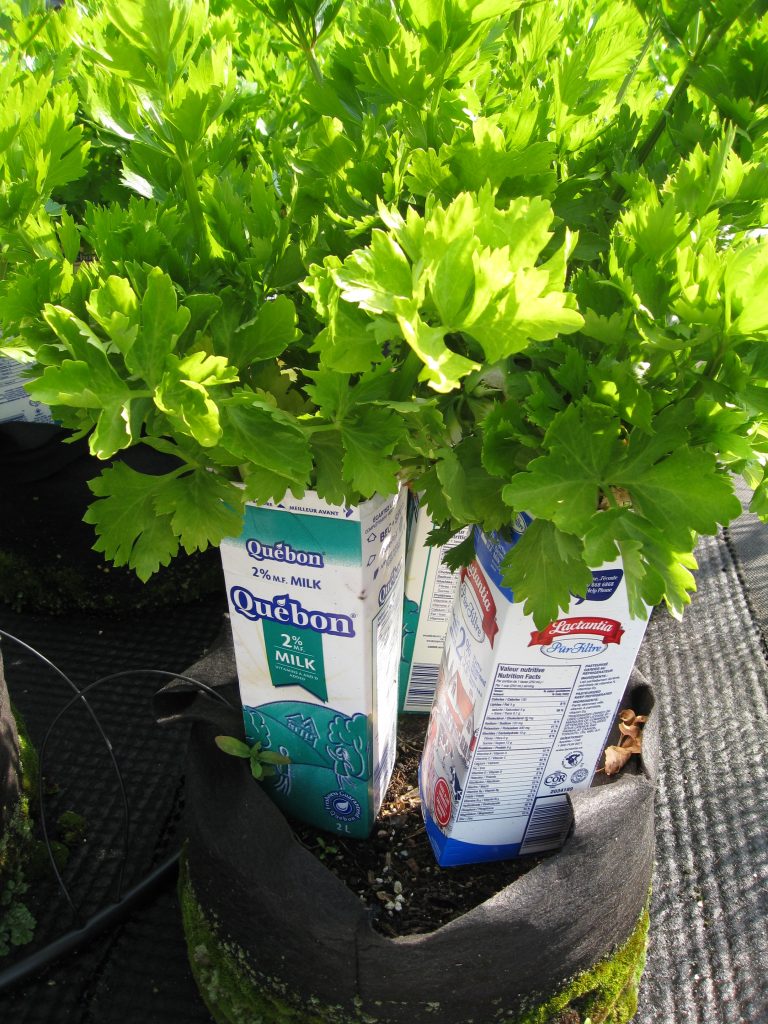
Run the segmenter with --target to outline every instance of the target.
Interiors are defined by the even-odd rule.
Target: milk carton
[[[443,561],[445,553],[466,539],[470,531],[469,527],[461,531],[442,547],[431,547],[425,542],[433,524],[426,510],[420,507],[418,498],[411,494],[409,498],[409,533],[406,560],[402,650],[400,670],[400,711],[428,713],[432,705],[447,630],[454,598],[459,584],[459,574],[451,571]]]
[[[501,581],[500,563],[531,521],[518,515],[510,540],[475,529],[475,558],[462,573],[462,581],[454,603],[420,770],[420,789],[427,832],[440,866],[513,858],[560,847],[572,823],[568,793],[590,787],[647,625],[646,621],[630,618],[623,571],[620,561],[595,571],[585,598],[574,598],[567,612],[540,631]]]
[[[247,738],[292,759],[264,784],[267,792],[286,813],[331,832],[367,837],[388,785],[395,759],[399,661],[402,620],[406,494],[402,490],[397,496],[373,499],[355,508],[332,507],[311,492],[299,500],[288,495],[280,504],[247,505],[242,537],[223,541],[221,547]]]
[[[33,401],[29,396],[23,386],[25,366],[13,359],[0,357],[0,423],[17,421],[49,423],[53,422],[49,408],[41,403]]]

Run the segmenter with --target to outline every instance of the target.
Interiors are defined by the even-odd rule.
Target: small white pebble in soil
[[[402,882],[398,881],[394,881],[394,892],[397,894],[401,894],[403,890]]]

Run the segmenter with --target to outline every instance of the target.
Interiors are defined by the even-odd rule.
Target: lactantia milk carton
[[[332,832],[367,837],[388,785],[395,759],[399,661],[402,618],[406,494],[403,490],[397,496],[373,499],[354,508],[331,506],[310,492],[300,500],[287,495],[281,504],[247,505],[242,537],[224,541],[221,547],[247,738],[292,759],[264,784],[267,792],[286,813]]]
[[[501,562],[531,520],[518,515],[510,540],[475,530],[475,557],[463,574],[452,612],[420,770],[421,797],[427,832],[440,866],[513,858],[560,847],[571,825],[571,809],[567,794],[590,786],[623,694],[647,623],[630,617],[621,562],[597,569],[584,598],[573,598],[569,611],[540,631],[501,581]]]
[[[443,546],[431,547],[425,542],[433,524],[425,508],[420,508],[418,498],[411,494],[409,498],[409,532],[406,558],[402,653],[400,671],[400,710],[404,712],[429,713],[433,701],[446,634],[456,591],[460,582],[458,573],[452,572],[444,562],[444,554],[468,537],[470,527],[463,529]]]

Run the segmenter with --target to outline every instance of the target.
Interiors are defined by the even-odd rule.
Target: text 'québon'
[[[246,542],[246,550],[249,556],[258,561],[269,560],[289,564],[293,564],[318,568],[323,568],[325,564],[323,555],[318,552],[295,549],[287,542],[280,541],[274,544],[266,544],[253,537]]]
[[[309,628],[319,633],[352,638],[355,634],[352,618],[345,615],[305,609],[300,602],[293,599],[287,594],[277,596],[272,600],[256,596],[243,586],[237,585],[230,589],[230,598],[232,605],[237,612],[251,621],[262,619],[302,628]]]

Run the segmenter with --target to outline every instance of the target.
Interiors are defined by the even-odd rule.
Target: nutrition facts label
[[[466,783],[456,822],[468,822],[479,819],[527,817],[531,810],[580,669],[572,665],[554,666],[515,665],[500,663],[496,669],[492,691],[480,729],[480,738]]]
[[[458,575],[450,570],[443,560],[444,553],[451,550],[464,540],[468,534],[470,528],[466,528],[453,537],[449,542],[432,554],[437,560],[437,569],[427,611],[427,619],[441,624],[443,634],[451,611],[458,583]],[[442,639],[439,647],[442,649]]]

